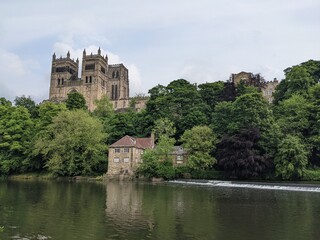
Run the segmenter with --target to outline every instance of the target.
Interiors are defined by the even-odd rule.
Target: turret
[[[86,50],[84,49],[83,53],[83,57],[87,56],[86,55]]]
[[[98,55],[101,55],[101,51],[100,46],[98,50]]]
[[[52,57],[53,61],[56,60],[56,54],[54,53]]]
[[[67,59],[70,59],[70,52],[68,51],[67,55]]]

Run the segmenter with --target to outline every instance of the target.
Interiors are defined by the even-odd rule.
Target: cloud
[[[137,67],[137,66],[133,64],[129,64],[127,67],[129,71],[129,75],[130,91],[130,96],[134,96],[137,94],[143,93],[142,85],[141,80],[140,71]]]
[[[40,101],[44,98],[44,93],[42,90],[46,85],[42,78],[41,74],[34,74],[39,68],[39,63],[35,59],[27,58],[27,59],[19,57],[17,54],[0,49],[0,73],[1,71],[0,80],[0,96],[5,97],[11,101],[17,96],[25,95],[33,97],[36,101]]]

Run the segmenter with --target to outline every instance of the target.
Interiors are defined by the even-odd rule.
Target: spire
[[[79,59],[77,57],[76,62],[78,65],[79,63]]]
[[[86,56],[86,50],[84,48],[83,55],[84,56]]]
[[[68,60],[70,57],[70,52],[68,51],[67,56]]]
[[[106,52],[105,59],[108,60],[108,56]]]
[[[101,51],[100,46],[98,50],[98,55],[101,55]]]
[[[55,51],[52,57],[53,60],[56,60],[56,56]]]

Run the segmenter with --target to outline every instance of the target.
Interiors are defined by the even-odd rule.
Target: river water
[[[320,190],[315,186],[299,186],[272,184],[267,187],[263,184],[256,183],[250,184],[223,182],[177,182],[153,184],[149,183],[115,182],[101,183],[87,182],[47,181],[0,181],[0,240],[13,239],[56,239],[60,240],[83,239],[91,239],[95,240],[106,239],[157,239],[161,240],[180,239],[204,239],[231,240],[236,239],[251,240],[320,240]]]

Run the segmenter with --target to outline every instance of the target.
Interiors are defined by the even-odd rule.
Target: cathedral
[[[85,49],[83,53],[81,71],[81,76],[79,79],[79,60],[70,59],[70,53],[68,52],[66,58],[57,58],[54,52],[52,59],[52,64],[50,85],[49,100],[56,101],[65,101],[69,92],[79,92],[84,96],[89,110],[93,111],[95,107],[95,100],[100,99],[104,96],[107,96],[113,104],[115,110],[125,109],[129,107],[129,83],[128,70],[122,63],[110,65],[108,63],[108,56],[101,55],[101,51],[99,47],[97,54],[89,54],[88,56]]]

